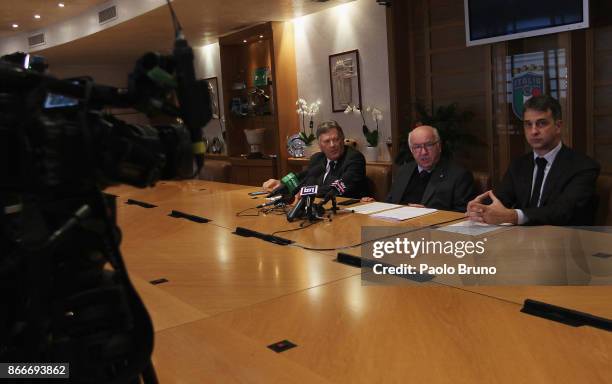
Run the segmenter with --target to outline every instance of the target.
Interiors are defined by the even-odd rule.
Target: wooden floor
[[[440,212],[398,224],[355,214],[342,214],[307,228],[277,235],[296,241],[297,246],[283,246],[232,234],[237,226],[269,233],[298,227],[298,223],[289,223],[281,215],[236,216],[263,201],[247,195],[256,188],[203,181],[167,182],[147,191],[121,186],[106,190],[118,196],[118,220],[123,232],[122,251],[131,279],[150,312],[156,333],[153,361],[161,383],[612,383],[612,333],[588,327],[575,328],[519,312],[525,298],[536,299],[612,318],[612,286],[447,286],[431,282],[420,283],[407,281],[402,285],[363,285],[360,269],[335,262],[336,248],[347,247],[343,250],[360,256],[361,226],[386,226],[407,229],[460,219],[462,214]],[[213,220],[203,224],[167,216],[172,209]],[[598,249],[607,245],[598,234],[580,233],[579,241]],[[278,354],[266,346],[284,340],[292,341],[298,346]],[[126,204],[128,198],[157,205],[151,209]],[[590,268],[609,268],[612,259],[602,259]],[[154,286],[148,281],[165,278],[167,282]],[[255,209],[245,214],[258,214]]]

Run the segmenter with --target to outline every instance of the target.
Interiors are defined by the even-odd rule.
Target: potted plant
[[[305,99],[301,98],[296,101],[297,108],[296,112],[301,116],[302,122],[302,129],[299,134],[300,138],[305,144],[304,153],[304,157],[309,157],[320,150],[316,141],[316,137],[314,133],[314,116],[318,113],[321,102],[319,101],[314,102],[309,105]],[[307,116],[309,119],[309,131],[307,134],[305,123]]]
[[[446,105],[441,105],[429,112],[428,108],[423,103],[419,102],[415,105],[418,123],[414,125],[429,125],[437,128],[443,145],[442,150],[442,155],[450,159],[461,148],[467,145],[482,145],[481,141],[473,135],[464,132],[464,125],[470,121],[473,117],[472,111],[459,111],[457,102]],[[412,159],[412,154],[407,144],[408,128],[401,136],[400,149],[398,154],[395,159],[395,163],[399,165]]]
[[[382,121],[383,115],[381,110],[375,107],[367,107],[365,111],[371,113],[372,119],[376,125],[376,129],[370,130],[367,125],[363,111],[355,106],[349,105],[344,112],[348,114],[351,112],[360,114],[362,121],[362,131],[365,137],[367,145],[363,149],[363,153],[366,160],[372,162],[378,160],[378,146],[380,133],[379,130],[379,122]]]

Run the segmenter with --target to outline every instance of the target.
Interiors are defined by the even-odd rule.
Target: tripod
[[[149,315],[129,280],[119,249],[120,231],[116,224],[116,205],[114,197],[95,190],[60,198],[37,195],[22,195],[21,204],[0,219],[1,228],[0,247],[4,256],[0,260],[0,287],[6,300],[2,300],[3,330],[0,334],[0,360],[14,362],[69,362],[70,382],[83,383],[157,383],[156,375],[150,358],[153,347],[153,328]],[[0,202],[6,202],[7,193],[2,193]]]

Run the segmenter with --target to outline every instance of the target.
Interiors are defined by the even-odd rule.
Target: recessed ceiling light
[[[19,25],[14,23],[13,25],[12,23],[12,28],[18,28],[19,26]]]
[[[58,7],[62,7],[61,8],[65,7],[65,4],[63,3],[58,3]]]
[[[246,38],[244,41],[243,39],[243,43],[247,43],[247,42]]]
[[[35,19],[39,19],[42,17],[38,14],[35,14],[34,17]]]
[[[259,35],[259,37],[260,39],[264,37],[263,35]]]

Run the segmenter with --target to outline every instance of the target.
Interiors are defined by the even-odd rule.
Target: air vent
[[[98,13],[99,19],[99,24],[102,24],[115,19],[116,17],[117,19],[117,11],[116,6],[112,6],[103,10]]]
[[[44,33],[38,33],[40,34],[33,35],[28,38],[28,43],[29,47],[32,47],[40,45],[45,44],[45,37]]]

